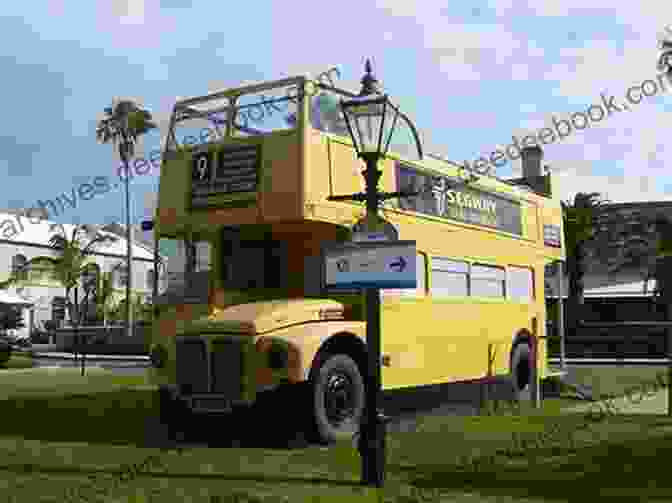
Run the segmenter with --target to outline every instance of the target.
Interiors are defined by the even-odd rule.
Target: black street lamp
[[[414,135],[420,158],[422,154],[419,138],[413,125],[391,102],[387,94],[383,94],[378,90],[377,81],[371,72],[371,64],[367,59],[365,67],[366,72],[361,81],[362,89],[357,97],[340,102],[345,121],[358,157],[365,162],[366,168],[363,173],[367,192],[342,196],[330,196],[329,200],[353,200],[366,201],[366,217],[368,230],[373,232],[377,218],[379,200],[417,195],[417,192],[404,192],[382,193],[378,192],[378,183],[382,172],[377,167],[378,161],[386,156],[393,134],[400,118],[408,124]],[[378,288],[366,288],[366,311],[367,315],[366,338],[368,361],[365,378],[366,401],[359,434],[358,449],[362,458],[362,484],[381,488],[384,482],[385,462],[385,430],[387,419],[379,408],[381,395],[380,316],[380,296]]]
[[[672,379],[672,328],[669,324],[672,320],[672,222],[663,216],[656,218],[655,226],[658,237],[658,246],[656,260],[656,289],[658,290],[659,298],[665,309],[665,320],[668,324],[666,328],[667,344],[667,355],[669,363],[667,368],[668,380]],[[657,68],[665,73],[669,79],[672,75],[672,42],[668,39],[662,39],[658,48],[662,51],[658,59]],[[672,385],[668,385],[668,416],[672,416]]]
[[[91,296],[95,294],[96,289],[97,275],[92,270],[87,270],[83,276],[82,281],[82,285],[84,292],[84,299],[82,308],[83,314],[79,312],[80,308],[78,305],[78,312],[79,318],[78,327],[88,317],[89,311],[89,307]],[[81,376],[84,376],[85,372],[86,344],[86,336],[83,336],[80,342],[82,351],[81,366]]]

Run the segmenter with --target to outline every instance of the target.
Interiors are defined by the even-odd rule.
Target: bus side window
[[[508,283],[507,288],[510,299],[521,302],[530,302],[534,297],[534,291],[533,287],[534,283],[533,278],[533,271],[529,268],[509,266],[508,271]]]
[[[482,297],[505,297],[505,281],[506,277],[505,270],[499,267],[481,264],[472,264],[470,277],[471,291],[471,296]]]
[[[438,297],[465,297],[469,295],[469,263],[462,261],[457,261],[439,257],[433,257],[431,265],[432,282],[431,289],[432,295]]]

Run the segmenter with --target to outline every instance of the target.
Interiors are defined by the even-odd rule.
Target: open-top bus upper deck
[[[225,227],[267,224],[285,232],[314,233],[322,228],[353,224],[353,212],[362,203],[328,201],[328,196],[359,192],[363,189],[362,164],[357,158],[338,105],[339,99],[353,97],[353,93],[316,82],[304,75],[276,81],[255,84],[179,101],[174,108],[167,137],[160,182],[156,230],[158,236],[171,236],[208,234]],[[402,127],[387,155],[379,164],[382,174],[379,186],[380,191],[421,190],[421,196],[390,201],[385,206],[387,219],[396,224],[406,221],[449,224],[467,230],[471,228],[491,232],[496,239],[511,239],[539,249],[549,261],[563,259],[561,206],[557,197],[548,197],[523,187],[494,177],[479,175],[467,183],[468,174],[461,166],[431,157],[407,159],[394,151],[403,150],[405,133],[409,139],[415,131]],[[405,234],[401,239],[414,239]]]

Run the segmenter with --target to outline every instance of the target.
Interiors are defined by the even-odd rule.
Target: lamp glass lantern
[[[388,96],[389,95],[371,95],[355,97],[349,100],[341,100],[341,106],[348,130],[359,158],[374,155],[379,158],[386,155],[400,114],[398,108],[393,105]]]

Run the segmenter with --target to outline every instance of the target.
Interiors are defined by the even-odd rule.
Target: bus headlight
[[[152,367],[157,368],[162,368],[166,365],[167,359],[167,352],[163,346],[157,345],[151,350],[150,355],[149,354]]]

